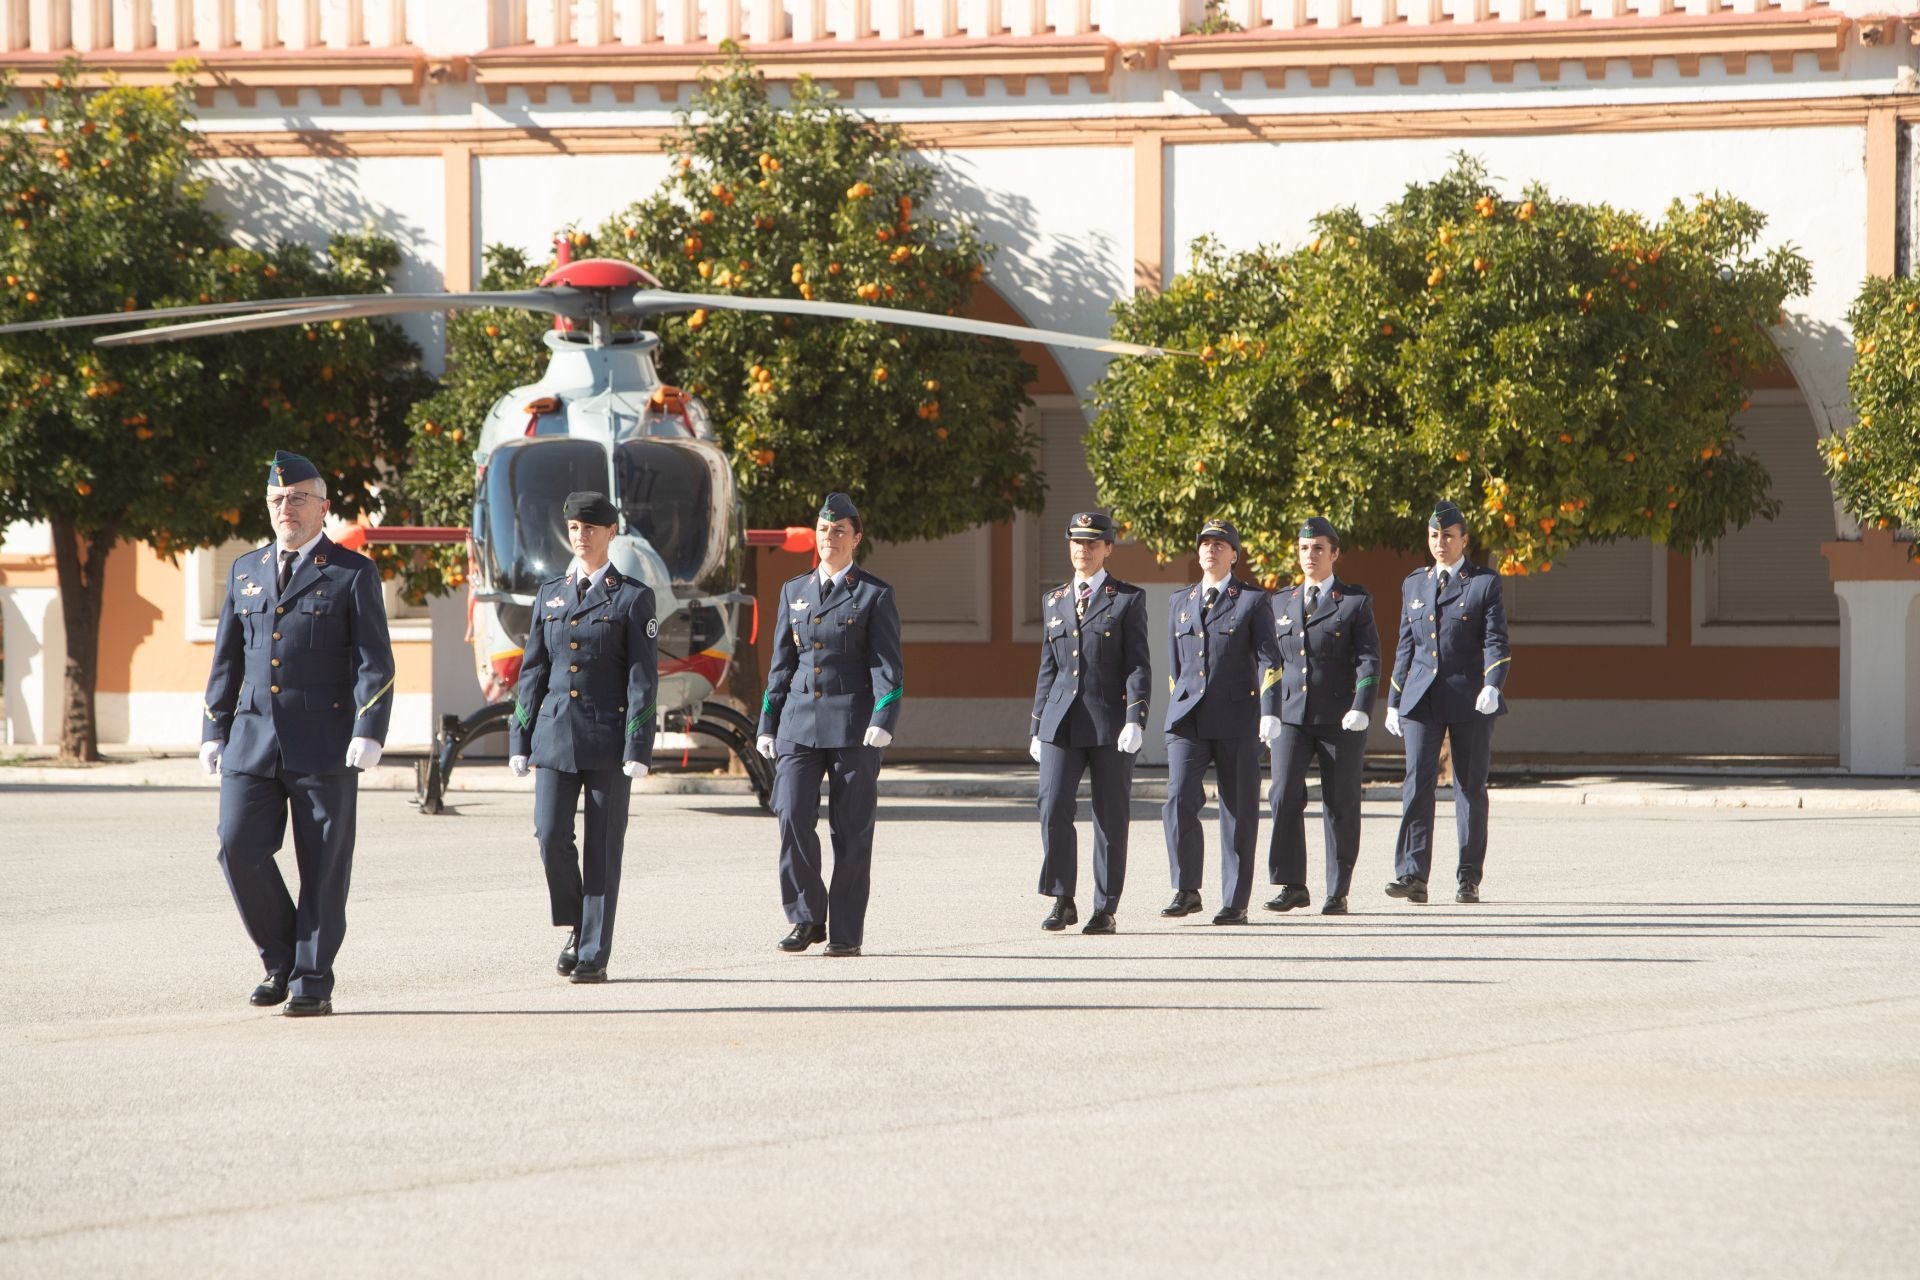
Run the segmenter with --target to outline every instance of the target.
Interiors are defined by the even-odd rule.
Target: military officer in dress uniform
[[[1460,508],[1443,499],[1429,520],[1428,541],[1434,565],[1412,572],[1403,584],[1399,635],[1385,723],[1389,732],[1406,739],[1403,818],[1396,843],[1396,878],[1386,886],[1387,895],[1425,904],[1432,856],[1434,797],[1442,733],[1450,737],[1459,853],[1456,903],[1478,903],[1486,848],[1488,807],[1486,790],[1493,722],[1505,709],[1502,691],[1510,660],[1502,590],[1497,573],[1467,560],[1468,538]]]
[[[277,451],[267,475],[266,494],[275,543],[237,558],[229,571],[206,695],[200,759],[208,774],[220,773],[219,860],[247,931],[267,971],[249,999],[257,1007],[285,1003],[287,1016],[318,1016],[332,1013],[333,963],[342,941],[355,835],[358,772],[378,763],[391,712],[395,670],[378,570],[369,559],[334,544],[322,531],[329,505],[325,481],[309,459]],[[291,898],[274,858],[283,843],[290,815],[300,884],[298,902]]]
[[[854,566],[854,553],[863,536],[861,518],[849,495],[835,492],[824,499],[815,526],[818,567],[783,584],[757,740],[758,750],[776,763],[772,804],[780,829],[780,881],[785,912],[793,928],[778,946],[793,954],[825,940],[825,955],[860,956],[869,891],[879,767],[898,719],[903,686],[900,619],[891,586]],[[817,826],[822,775],[828,779],[829,824],[835,857],[830,890],[824,886]]]
[[[585,491],[570,493],[563,504],[567,538],[575,557],[566,574],[543,583],[537,592],[509,727],[511,771],[522,778],[534,766],[536,836],[549,890],[552,925],[571,930],[555,967],[573,983],[605,982],[615,920],[632,781],[647,774],[651,761],[658,682],[656,601],[651,588],[619,573],[608,558],[619,515],[605,494]],[[574,819],[584,793],[584,837],[576,848]]]
[[[1231,576],[1241,548],[1237,530],[1226,520],[1209,520],[1196,538],[1202,581],[1174,593],[1170,601],[1170,703],[1164,719],[1169,771],[1169,795],[1162,812],[1175,895],[1162,916],[1181,917],[1201,910],[1204,840],[1199,818],[1204,802],[1203,777],[1209,763],[1216,767],[1220,810],[1222,905],[1212,922],[1217,925],[1244,924],[1251,893],[1258,820],[1260,739],[1278,736],[1277,722],[1261,715],[1260,690],[1263,670],[1281,665],[1274,615],[1266,591]]]
[[[1336,530],[1324,517],[1313,516],[1299,528],[1297,549],[1302,581],[1272,597],[1284,664],[1267,675],[1266,705],[1280,720],[1280,733],[1271,745],[1272,764],[1270,881],[1283,889],[1265,907],[1282,912],[1311,905],[1306,880],[1305,808],[1308,764],[1317,760],[1322,785],[1327,878],[1322,914],[1344,914],[1359,846],[1363,765],[1367,730],[1376,696],[1381,653],[1370,597],[1364,589],[1334,576],[1341,545]]]
[[[1069,583],[1046,593],[1042,599],[1043,635],[1029,752],[1040,767],[1039,811],[1042,825],[1043,862],[1038,891],[1056,900],[1042,927],[1057,932],[1076,922],[1077,846],[1074,826],[1079,780],[1091,767],[1094,843],[1095,909],[1082,933],[1112,935],[1126,871],[1131,779],[1149,710],[1150,669],[1145,592],[1110,576],[1103,567],[1115,543],[1115,523],[1103,512],[1086,512],[1073,515],[1066,530],[1075,575]]]

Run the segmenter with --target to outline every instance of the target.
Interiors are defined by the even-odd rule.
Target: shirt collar
[[[1073,584],[1076,592],[1084,584],[1090,594],[1098,589],[1107,577],[1107,571],[1103,567],[1090,578],[1083,579],[1076,573]]]
[[[1464,563],[1464,556],[1448,564],[1436,566],[1436,572],[1442,571],[1447,573],[1451,579],[1457,578]]]
[[[1309,589],[1318,588],[1323,595],[1327,593],[1334,579],[1334,575],[1329,573],[1326,578],[1319,580],[1307,579],[1302,583],[1303,589]]]
[[[1215,579],[1203,575],[1200,586],[1203,597],[1207,590],[1217,589],[1223,592],[1232,579],[1231,574]]]
[[[320,540],[325,536],[324,530],[296,549],[296,557],[293,564],[297,569],[309,556]],[[276,558],[286,550],[275,543]]]
[[[581,560],[576,557],[570,563],[568,567],[568,578],[573,579],[578,579],[584,575],[590,586],[603,577],[606,571],[612,565],[610,560],[601,566],[599,570],[589,573],[585,569]]]
[[[825,570],[824,562],[817,568],[816,579],[823,584],[830,581],[836,588],[843,584],[846,576],[854,566],[854,561],[850,562],[837,573],[829,573]]]

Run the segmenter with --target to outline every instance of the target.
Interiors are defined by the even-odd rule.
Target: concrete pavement
[[[334,1018],[294,1023],[243,1003],[258,973],[213,861],[213,795],[205,785],[51,785],[5,769],[0,789],[0,1275],[235,1275],[291,1267],[323,1275],[833,1275],[1908,1276],[1920,1240],[1920,815],[1888,812],[1559,803],[1496,793],[1485,904],[1413,906],[1384,899],[1394,808],[1369,803],[1354,916],[1262,913],[1245,929],[1159,919],[1168,886],[1155,805],[1136,804],[1133,867],[1117,938],[1041,934],[1036,823],[1026,800],[885,799],[866,957],[781,956],[771,823],[743,796],[648,796],[636,801],[611,984],[577,988],[556,979],[527,797],[508,790],[463,794],[457,815],[421,818],[398,792],[368,792]]]

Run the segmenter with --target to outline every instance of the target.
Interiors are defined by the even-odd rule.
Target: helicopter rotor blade
[[[622,309],[645,315],[700,309],[720,309],[866,321],[910,326],[1116,354],[1146,356],[1191,355],[1195,353],[1110,339],[901,309],[831,302],[679,293],[640,289]]]
[[[372,297],[409,296],[393,295],[347,294],[341,295],[263,299],[91,314],[34,321],[24,321],[0,325],[0,335],[26,332],[49,331],[92,326],[129,324],[160,320],[178,320],[272,311],[301,307],[353,304]]]
[[[453,310],[516,308],[545,311],[583,319],[594,301],[588,296],[569,297],[557,290],[540,289],[510,292],[367,295],[348,295],[348,301],[288,299],[279,302],[285,309],[211,319],[147,329],[128,330],[96,338],[95,345],[108,348],[156,343],[314,322]],[[139,313],[127,313],[113,318],[124,320]]]

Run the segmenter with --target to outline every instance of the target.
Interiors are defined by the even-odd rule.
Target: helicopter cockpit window
[[[523,597],[534,593],[543,582],[564,572],[572,558],[562,511],[567,493],[584,490],[602,491],[606,485],[606,458],[604,447],[596,442],[551,439],[514,442],[501,446],[489,458],[485,480],[486,542],[489,576],[494,589]]]
[[[716,492],[715,468],[727,465],[711,445],[671,439],[633,439],[616,447],[616,471],[622,508],[629,529],[645,537],[665,561],[674,582],[698,583],[725,560],[729,530],[726,518],[732,495]]]

